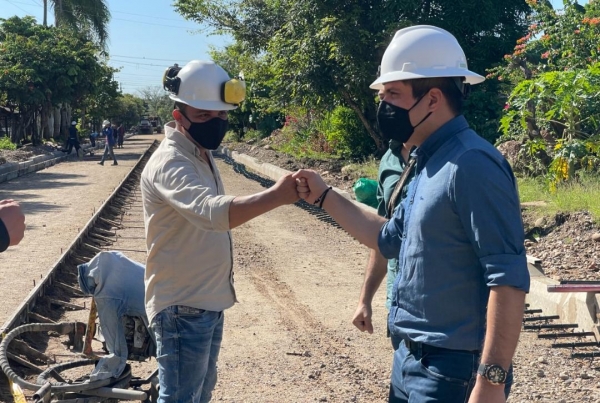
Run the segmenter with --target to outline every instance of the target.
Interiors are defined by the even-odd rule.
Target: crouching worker
[[[78,265],[78,279],[80,287],[84,294],[93,296],[100,321],[102,337],[104,338],[109,355],[101,358],[90,377],[91,381],[119,377],[124,369],[128,358],[139,360],[155,354],[155,344],[147,330],[148,326],[148,320],[145,312],[144,295],[144,265],[128,258],[120,252],[114,251],[108,251],[97,254],[90,262]],[[131,349],[136,351],[128,351],[128,343],[132,340]]]

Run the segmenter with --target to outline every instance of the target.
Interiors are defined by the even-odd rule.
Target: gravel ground
[[[385,312],[383,292],[377,294],[374,307],[375,334],[360,334],[350,323],[355,306],[368,251],[342,232],[318,221],[293,207],[285,206],[234,230],[236,279],[240,303],[227,312],[226,330],[220,362],[220,377],[214,397],[214,401],[235,402],[385,402],[391,359],[389,342],[384,335]],[[538,339],[536,332],[523,331],[514,361],[515,382],[509,402],[600,402],[600,374],[596,361],[571,359],[569,350],[551,348],[553,341]],[[585,212],[541,219],[526,210],[524,214],[528,236],[527,253],[542,259],[546,274],[557,279],[595,279],[599,261],[598,243],[593,240],[599,230]],[[262,160],[291,170],[306,166],[331,172],[329,182],[347,191],[353,185],[332,165],[295,160],[270,150],[243,144],[239,149]],[[261,190],[257,184],[248,183],[219,162],[227,191],[232,194],[246,194]],[[121,237],[125,243],[114,246],[131,250],[142,249],[143,230]],[[144,259],[142,253],[134,258]]]

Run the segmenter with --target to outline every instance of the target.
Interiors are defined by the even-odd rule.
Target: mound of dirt
[[[0,150],[0,165],[11,162],[19,162],[26,161],[30,159],[35,156],[40,155],[51,154],[59,148],[52,143],[48,143],[39,146],[27,145],[22,147],[15,150]]]
[[[526,229],[526,246],[528,254],[540,259],[545,275],[556,280],[577,280],[600,281],[600,229],[588,212],[564,213],[559,213],[552,217],[545,217],[537,218],[532,214],[525,212],[523,216]]]

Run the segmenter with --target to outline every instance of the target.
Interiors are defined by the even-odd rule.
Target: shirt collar
[[[169,140],[174,142],[180,147],[187,152],[193,155],[197,158],[202,160],[201,152],[195,144],[190,140],[181,132],[176,129],[176,121],[171,121],[165,125],[165,135]]]
[[[468,123],[463,115],[459,115],[444,124],[434,132],[414,151],[413,155],[418,158],[418,166],[423,167],[427,160],[433,156],[438,149],[442,147],[442,145],[457,133],[465,130],[469,128]]]

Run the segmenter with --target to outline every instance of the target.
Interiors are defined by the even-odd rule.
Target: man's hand
[[[299,196],[297,190],[297,184],[291,173],[281,177],[273,186],[272,189],[278,200],[283,204],[292,204],[299,200]]]
[[[478,376],[473,390],[470,395],[468,403],[506,403],[506,399],[504,391],[504,385],[493,385],[485,379],[480,376]]]
[[[10,241],[9,246],[15,246],[21,241],[24,235],[25,227],[25,217],[18,202],[11,199],[0,200],[0,219],[4,224],[8,232]]]
[[[372,319],[372,309],[371,304],[359,303],[359,304],[356,310],[352,321],[353,325],[357,327],[362,332],[366,331],[370,334],[374,333],[373,332]]]
[[[320,176],[316,171],[312,170],[302,169],[293,174],[293,178],[296,179],[298,196],[310,204],[314,204],[315,201],[328,187]]]

